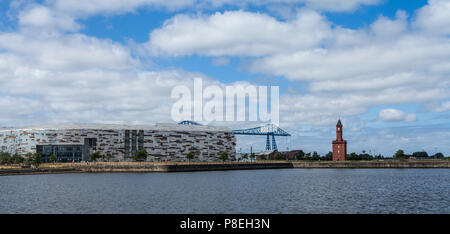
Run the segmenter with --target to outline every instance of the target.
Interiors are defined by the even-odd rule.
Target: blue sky
[[[448,78],[450,71],[450,0],[411,1],[373,0],[293,0],[235,1],[231,0],[207,1],[185,0],[164,1],[158,0],[106,1],[69,0],[26,1],[0,1],[0,94],[1,126],[14,126],[61,122],[146,123],[170,122],[170,108],[174,101],[170,96],[172,87],[181,84],[191,86],[194,77],[202,76],[207,84],[232,85],[280,85],[280,126],[293,134],[291,138],[279,140],[279,149],[300,149],[325,153],[331,150],[331,141],[335,136],[333,129],[339,115],[342,119],[350,152],[373,151],[390,157],[395,150],[402,147],[407,153],[424,149],[432,153],[439,151],[450,156],[450,82]],[[238,137],[238,150],[248,151],[251,145],[256,151],[265,147],[265,138]],[[252,127],[260,124],[251,122],[237,123],[214,123],[234,128]]]

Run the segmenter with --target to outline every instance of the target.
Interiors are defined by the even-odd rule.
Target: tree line
[[[39,165],[41,162],[42,158],[41,154],[37,153],[28,153],[23,156],[18,154],[17,153],[12,155],[7,152],[4,152],[0,153],[0,164],[4,165],[9,164],[16,164],[35,165]]]
[[[391,157],[393,158],[388,158],[380,154],[372,155],[363,150],[362,153],[357,153],[353,152],[346,155],[346,160],[355,161],[366,161],[388,159],[411,159],[409,158],[418,159],[445,159],[445,156],[441,153],[436,153],[432,155],[428,155],[426,151],[415,152],[411,154],[405,154],[403,150],[399,150]],[[300,149],[295,155],[294,160],[319,161],[332,161],[332,152],[328,152],[328,153],[324,155],[320,155],[320,154],[316,152],[312,152],[306,153]],[[263,155],[257,157],[262,160],[287,160],[288,158],[287,153],[275,152],[274,157],[270,159]],[[243,158],[245,158],[249,154],[244,154]]]
[[[28,153],[22,156],[18,154],[11,155],[7,152],[0,153],[0,164],[4,165],[7,164],[13,164],[38,165],[43,161],[42,156],[38,153]],[[445,156],[440,152],[430,155],[425,151],[414,152],[411,154],[406,154],[403,150],[398,149],[391,158],[400,160],[413,159],[445,159]],[[293,158],[297,160],[316,161],[332,161],[332,152],[322,155],[316,152],[310,152],[306,153],[300,149]],[[358,154],[354,152],[346,155],[346,160],[363,160],[367,161],[374,160],[387,159],[380,154],[374,156],[369,154],[363,150],[362,153]],[[89,155],[89,161],[110,161],[113,157],[110,155],[103,155],[98,152],[94,152]],[[148,156],[147,152],[144,150],[138,150],[135,155],[128,158],[134,161],[146,161]],[[287,160],[287,153],[275,152],[274,158],[268,159],[263,155],[258,157],[262,160]],[[256,153],[246,154],[242,154],[242,158],[236,160],[252,160],[256,159]],[[229,159],[228,152],[221,152],[219,159],[224,162]],[[185,157],[189,162],[195,158],[195,151],[190,151]],[[45,161],[56,162],[58,158],[54,155],[50,155]]]
[[[405,154],[405,153],[402,149],[398,149],[393,156],[393,158],[398,159],[407,159],[411,158],[420,159],[443,159],[446,157],[440,152],[438,152],[432,155],[429,155],[426,151],[422,151],[414,152],[411,154]]]

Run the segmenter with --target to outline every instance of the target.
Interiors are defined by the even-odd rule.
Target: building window
[[[131,146],[132,152],[132,156],[135,156],[136,154],[137,148],[136,150],[137,140],[137,132],[136,130],[132,130],[132,139]]]
[[[91,148],[94,151],[96,151],[97,142],[97,138],[85,138],[85,144],[87,144],[90,150]]]
[[[36,151],[42,155],[42,161],[45,162],[49,162],[50,160],[50,156],[54,155],[57,159],[57,161],[64,162],[69,162],[73,161],[78,162],[82,160],[83,160],[83,156],[82,147],[79,145],[63,145],[65,146],[59,145],[37,145]]]
[[[130,154],[130,130],[125,130],[125,141],[124,139],[125,147],[125,157],[129,157],[130,156],[129,152]]]
[[[138,150],[144,150],[144,132],[143,130],[139,130],[138,146]]]

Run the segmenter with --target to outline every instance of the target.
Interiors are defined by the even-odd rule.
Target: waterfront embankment
[[[234,170],[269,169],[298,168],[450,168],[450,160],[407,160],[403,161],[393,160],[379,160],[377,161],[343,161],[339,162],[327,161],[267,161],[245,162],[166,162],[100,162],[78,163],[48,163],[42,164],[35,168],[18,165],[0,166],[0,175],[42,174],[59,173],[97,173],[120,172],[142,173],[151,172],[176,172],[199,171]]]

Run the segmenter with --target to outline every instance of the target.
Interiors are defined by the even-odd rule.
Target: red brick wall
[[[332,159],[333,157],[333,161],[344,161],[346,157],[347,151],[347,143],[344,139],[343,141],[333,141],[333,145],[332,150],[333,154]]]

